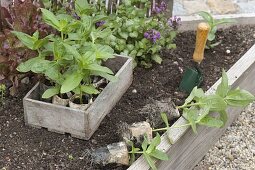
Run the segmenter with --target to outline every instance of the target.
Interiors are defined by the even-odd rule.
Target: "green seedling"
[[[218,41],[215,42],[217,29],[218,25],[230,23],[236,22],[235,20],[231,19],[223,19],[225,18],[217,20],[213,18],[213,17],[210,13],[203,11],[201,11],[197,14],[199,15],[208,23],[210,27],[210,31],[208,36],[207,43],[206,45],[208,49],[209,49],[213,48],[221,43],[220,41],[216,42]]]
[[[232,89],[228,84],[228,79],[225,71],[223,69],[222,75],[222,79],[216,90],[215,94],[206,95],[202,89],[195,87],[187,98],[182,106],[178,106],[175,108],[183,110],[183,117],[189,122],[180,126],[173,126],[169,127],[169,124],[166,115],[162,112],[162,118],[166,125],[166,128],[155,129],[152,131],[166,131],[173,128],[179,128],[189,126],[192,128],[195,133],[197,133],[197,125],[202,125],[210,127],[214,127],[219,128],[224,127],[228,119],[227,110],[228,107],[244,107],[255,100],[255,97],[250,93],[248,91],[239,89],[240,88]],[[213,112],[218,113],[218,116],[213,116],[209,113]],[[173,140],[170,138],[170,142]]]
[[[38,31],[31,36],[25,33],[13,31],[12,33],[28,48],[38,52],[38,56],[20,64],[17,69],[20,72],[27,72],[31,71],[38,74],[42,74],[55,85],[43,93],[42,98],[49,98],[57,94],[63,94],[71,91],[80,96],[80,104],[83,104],[82,98],[83,94],[88,94],[91,98],[93,94],[97,94],[100,92],[92,85],[92,80],[93,76],[99,76],[111,81],[115,81],[117,78],[112,75],[114,74],[109,68],[102,66],[102,62],[113,57],[114,50],[103,42],[105,38],[111,35],[110,29],[97,28],[96,24],[99,20],[103,19],[107,16],[101,15],[93,15],[87,12],[88,4],[84,4],[82,0],[78,0],[74,2],[77,7],[76,12],[80,18],[79,20],[68,14],[55,14],[46,9],[41,9],[44,22],[59,32],[57,35],[50,35],[40,40]]]
[[[142,154],[147,162],[151,168],[153,170],[157,170],[156,166],[155,165],[155,159],[162,160],[169,160],[169,158],[167,154],[158,149],[157,148],[161,141],[160,135],[157,133],[156,137],[155,137],[149,142],[146,136],[144,136],[144,140],[142,144],[142,150],[139,148],[137,148],[135,147],[133,142],[131,141],[127,141],[127,143],[131,146],[131,150],[129,153],[131,154],[130,159],[130,163],[134,162],[136,153],[137,154]]]

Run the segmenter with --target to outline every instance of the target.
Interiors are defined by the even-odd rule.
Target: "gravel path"
[[[214,146],[205,156],[201,162],[193,170],[209,170],[213,169],[218,170],[255,170],[255,102],[253,104],[247,107],[241,114],[238,118],[232,125],[232,126],[228,128],[226,132],[219,140]]]

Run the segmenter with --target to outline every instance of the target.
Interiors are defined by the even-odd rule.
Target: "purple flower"
[[[168,22],[169,26],[175,29],[177,29],[180,24],[181,26],[181,18],[176,16],[172,16],[174,17],[169,18],[167,22]]]
[[[107,22],[104,21],[99,21],[94,24],[98,27],[104,26],[103,25]]]
[[[163,1],[159,2],[161,3],[155,3],[155,6],[152,10],[153,13],[158,14],[163,12],[166,11],[167,7],[167,4]]]
[[[161,35],[159,31],[152,29],[144,33],[144,38],[148,39],[149,40],[154,43],[156,43],[157,40],[160,39]]]

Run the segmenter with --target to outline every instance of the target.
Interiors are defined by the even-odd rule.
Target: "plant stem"
[[[190,124],[185,124],[177,126],[172,126],[168,128],[168,127],[156,129],[151,130],[154,132],[161,131],[167,131],[169,129],[180,128],[188,126],[190,126]]]
[[[189,107],[194,106],[203,105],[205,103],[193,103],[189,104],[180,106],[176,106],[177,109],[180,109]]]
[[[83,103],[82,98],[83,93],[82,95],[81,84],[80,87],[80,104],[82,104]]]
[[[130,151],[131,152],[127,152],[131,154],[131,153],[138,154],[143,154],[143,151],[140,151],[134,152]]]

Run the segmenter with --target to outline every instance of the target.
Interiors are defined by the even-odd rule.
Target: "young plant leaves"
[[[169,160],[169,158],[167,154],[157,149],[156,149],[150,153],[150,157],[151,156],[157,159],[162,160]]]
[[[60,88],[58,87],[52,87],[54,88],[50,88],[45,91],[42,96],[42,98],[45,98],[43,99],[48,98],[49,98],[55,95],[59,94],[60,90]]]
[[[198,117],[198,111],[195,107],[191,107],[189,108],[185,108],[183,111],[183,116],[187,121],[188,119],[188,121],[191,126],[194,133],[197,133],[196,126],[196,121]]]
[[[219,128],[223,126],[224,125],[223,121],[222,121],[219,119],[213,117],[207,116],[206,116],[197,124],[204,125],[210,127],[215,127]]]
[[[46,9],[41,8],[42,14],[43,14],[43,18],[46,23],[59,31],[61,31],[61,26],[59,21],[54,14],[50,11]]]
[[[61,88],[60,92],[62,93],[66,93],[71,91],[77,87],[81,82],[83,78],[83,75],[79,72],[73,72],[72,74],[68,74],[61,87]]]
[[[228,84],[228,78],[224,69],[223,68],[222,74],[222,78],[221,82],[218,86],[216,92],[216,94],[224,98],[227,94],[230,89],[229,85]]]
[[[230,90],[224,100],[225,100],[228,105],[236,107],[243,107],[247,105],[255,100],[255,98],[252,94],[245,90],[241,90],[238,88],[234,90]]]
[[[228,115],[226,111],[224,109],[223,111],[219,111],[220,117],[220,119],[223,123],[222,127],[225,126],[226,123],[228,119]]]
[[[204,107],[202,106],[204,105],[206,106],[210,106],[210,111],[219,111],[226,110],[227,106],[227,104],[221,96],[214,94],[216,95],[209,95],[202,98],[199,102],[199,103],[203,103],[204,104],[200,106]]]

